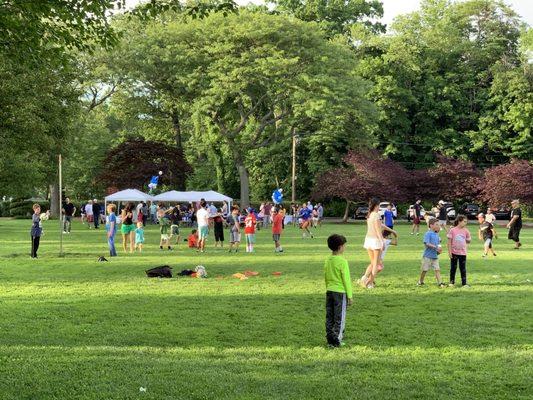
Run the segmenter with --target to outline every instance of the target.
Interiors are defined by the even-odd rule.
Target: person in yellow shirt
[[[347,261],[342,255],[344,252],[346,244],[346,239],[343,235],[333,234],[327,240],[328,246],[332,252],[330,256],[325,260],[324,269],[326,288],[326,336],[328,345],[332,347],[338,347],[344,345],[343,339],[345,327],[346,311],[346,307],[352,304],[352,289],[349,266]]]

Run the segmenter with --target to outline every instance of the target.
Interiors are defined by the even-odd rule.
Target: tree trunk
[[[247,170],[245,166],[241,164],[237,164],[237,168],[239,173],[240,183],[240,191],[241,201],[240,199],[241,204],[240,205],[241,209],[249,207],[250,203],[249,198],[249,175]]]
[[[179,116],[177,112],[173,112],[171,116],[173,129],[174,130],[175,138],[176,145],[178,149],[182,150],[182,140],[180,120]]]
[[[349,217],[349,213],[350,203],[352,203],[348,200],[346,200],[346,205],[345,212],[343,217],[342,222],[345,223],[348,221]]]
[[[59,190],[58,183],[54,183],[49,185],[50,201],[50,213],[52,217],[58,217],[60,211],[58,198],[59,194]]]

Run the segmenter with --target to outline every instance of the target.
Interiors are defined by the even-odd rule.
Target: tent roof
[[[173,190],[171,191],[165,192],[153,197],[153,201],[180,202],[193,202],[198,201],[203,198],[209,202],[221,202],[223,201],[232,202],[233,199],[220,193],[213,191],[194,191],[182,192]]]
[[[112,201],[148,201],[152,200],[152,196],[136,189],[126,189],[121,191],[117,192],[105,197],[105,202]]]

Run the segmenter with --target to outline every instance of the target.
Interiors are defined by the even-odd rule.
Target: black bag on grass
[[[171,267],[167,265],[163,265],[165,266],[156,267],[145,271],[147,276],[148,277],[150,277],[172,278],[172,267]]]

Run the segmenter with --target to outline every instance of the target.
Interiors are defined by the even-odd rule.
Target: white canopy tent
[[[204,199],[208,202],[220,202],[227,201],[231,206],[233,199],[230,197],[214,191],[189,191],[185,192],[172,190],[172,191],[165,192],[153,197],[152,201],[167,202],[195,202]]]
[[[107,214],[107,202],[138,202],[145,201],[145,202],[153,200],[152,196],[141,191],[136,189],[126,189],[121,191],[117,192],[105,197],[105,214]]]

